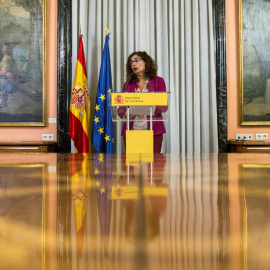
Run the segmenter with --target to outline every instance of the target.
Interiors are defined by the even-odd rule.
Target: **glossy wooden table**
[[[251,154],[155,155],[151,163],[151,157],[143,157],[141,163],[137,158],[124,155],[109,155],[95,154],[90,155],[50,153],[52,154],[0,154],[0,269],[149,269],[270,269],[270,154]]]

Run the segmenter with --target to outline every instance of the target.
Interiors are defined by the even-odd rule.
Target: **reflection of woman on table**
[[[128,58],[126,66],[126,78],[127,82],[123,85],[123,92],[152,92],[150,91],[159,92],[166,92],[166,87],[163,78],[157,76],[157,66],[155,61],[145,52],[137,51],[139,52],[133,52]],[[166,133],[165,127],[163,121],[162,113],[167,111],[167,106],[157,106],[153,116],[153,120],[161,120],[159,121],[153,121],[154,143],[154,153],[160,153],[163,139],[163,134]],[[138,130],[146,130],[150,129],[149,116],[141,115],[130,115],[129,117],[130,121],[131,119],[129,129]],[[126,117],[126,107],[120,106],[117,112],[120,118]],[[121,134],[123,137],[125,144],[126,130],[126,123],[124,123],[123,128]]]
[[[12,55],[12,49],[11,45],[7,44],[5,44],[2,48],[3,57],[0,63],[0,107],[8,106],[7,105],[8,94],[12,91],[14,85],[15,79],[16,68],[16,64],[14,60],[11,55]]]
[[[139,186],[139,182],[140,174],[142,174],[143,184],[143,189],[148,188],[153,189],[151,195],[143,194],[143,203],[144,207],[138,211],[144,211],[145,217],[145,224],[143,224],[145,231],[145,236],[147,241],[151,241],[160,235],[160,220],[167,207],[168,195],[161,195],[160,189],[164,189],[168,190],[169,188],[168,184],[164,182],[164,173],[166,162],[166,155],[160,154],[155,154],[154,156],[152,180],[151,177],[151,163],[140,163],[140,166],[129,166],[129,170],[127,170],[126,159],[125,155],[121,155],[123,171],[126,173],[118,177],[118,185],[123,188],[133,187],[135,188]],[[125,235],[129,241],[133,242],[136,235],[135,229],[139,222],[143,222],[137,214],[139,195],[138,193],[138,197],[134,199],[129,199],[121,200],[125,210]],[[127,174],[129,174],[129,183],[127,180]],[[156,195],[154,191],[157,191]]]

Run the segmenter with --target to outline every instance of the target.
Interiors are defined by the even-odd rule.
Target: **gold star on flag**
[[[110,92],[108,93],[112,92],[112,90],[109,86],[109,88],[107,92]]]
[[[100,134],[104,133],[104,128],[99,127],[101,128],[97,131],[101,133]]]
[[[100,190],[101,194],[105,193],[105,188],[101,188]]]
[[[94,122],[96,123],[100,122],[98,117],[95,116]]]
[[[96,186],[99,187],[100,186],[100,182],[98,181],[96,181]]]
[[[94,174],[95,172],[95,175],[99,174],[99,172],[97,168],[96,167]]]
[[[105,155],[101,154],[99,156],[99,161],[102,162],[104,161],[104,156]]]
[[[109,139],[110,135],[105,135],[105,140],[107,141],[105,142],[110,141],[110,137]]]
[[[105,98],[105,95],[100,94],[102,95],[98,98],[102,99],[102,102]]]
[[[96,105],[95,109],[96,111],[100,110],[100,105]]]
[[[114,137],[112,140],[112,143],[114,143]]]

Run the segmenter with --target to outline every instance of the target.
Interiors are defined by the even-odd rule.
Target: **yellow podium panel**
[[[167,96],[167,92],[141,93],[128,92],[122,93],[117,93],[119,92],[115,93],[111,93],[111,106],[166,106],[168,105]]]
[[[126,133],[126,154],[146,154],[153,153],[153,130],[127,130]]]

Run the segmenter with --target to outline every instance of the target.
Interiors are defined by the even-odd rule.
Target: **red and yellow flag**
[[[77,153],[90,153],[90,100],[89,96],[87,75],[85,61],[84,51],[82,39],[84,35],[79,35],[79,47],[76,68],[71,100],[70,104],[69,121],[69,130],[70,136],[74,143]]]

